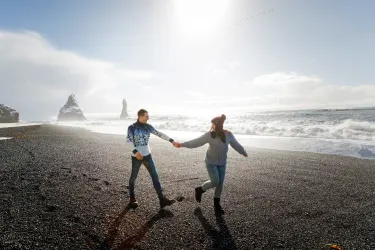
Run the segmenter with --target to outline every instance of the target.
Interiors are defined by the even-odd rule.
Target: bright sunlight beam
[[[196,38],[207,35],[217,28],[220,22],[223,18],[225,16],[229,1],[230,0],[174,0],[174,13],[176,17],[177,21],[178,27],[184,34],[192,38]]]

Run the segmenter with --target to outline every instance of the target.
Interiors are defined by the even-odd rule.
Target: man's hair
[[[140,109],[137,114],[139,118],[141,116],[142,116],[146,113],[148,113],[148,111],[144,109]]]

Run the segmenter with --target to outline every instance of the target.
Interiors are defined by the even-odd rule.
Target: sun
[[[174,0],[174,14],[176,18],[176,22],[178,29],[186,35],[190,37],[198,37],[206,35],[217,29],[219,25],[226,13],[228,6],[229,0]]]

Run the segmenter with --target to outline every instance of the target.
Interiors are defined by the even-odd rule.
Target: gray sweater
[[[218,165],[225,165],[227,161],[227,157],[228,147],[229,143],[239,154],[245,155],[247,154],[244,148],[239,143],[231,132],[226,131],[226,144],[217,136],[216,138],[212,138],[210,132],[205,133],[201,137],[182,143],[181,142],[181,146],[188,148],[196,148],[204,145],[207,143],[210,145],[207,151],[205,160],[207,164]]]

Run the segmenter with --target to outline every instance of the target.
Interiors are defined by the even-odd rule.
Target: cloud
[[[188,90],[185,90],[185,93],[190,96],[197,99],[202,100],[212,99],[213,97],[203,93],[199,92],[192,91]]]
[[[351,86],[327,84],[323,80],[316,76],[309,76],[293,72],[278,72],[270,74],[261,75],[246,83],[240,88],[230,88],[227,92],[214,95],[191,91],[186,91],[191,97],[188,102],[189,107],[200,107],[211,110],[236,113],[250,111],[263,111],[274,110],[297,109],[343,108],[375,106],[375,85],[357,85]]]
[[[228,66],[229,68],[229,69],[233,70],[239,67],[240,65],[241,64],[237,61],[232,61],[234,62],[229,62]]]
[[[249,100],[248,104],[253,108],[259,105],[263,108],[274,109],[293,109],[316,108],[345,108],[354,107],[375,106],[375,85],[355,85],[351,86],[328,84],[321,79],[315,76],[308,76],[296,73],[277,72],[272,74],[258,76],[253,81],[246,84],[246,90],[249,94]]]
[[[248,107],[247,103],[249,102],[249,98],[245,97],[244,98],[240,98],[236,96],[230,95],[226,96],[220,95],[214,95],[195,91],[185,90],[185,92],[190,98],[185,101],[183,105],[187,105],[181,110],[188,110],[192,113],[196,115],[196,114],[207,115],[212,115],[224,113],[232,113],[230,114],[242,113],[248,111]]]
[[[259,91],[263,91],[267,93],[296,93],[300,94],[305,92],[309,92],[317,87],[322,84],[322,80],[316,77],[302,75],[297,73],[288,73],[278,72],[273,74],[263,75],[259,76],[255,78],[251,84],[255,89]]]
[[[221,76],[227,74],[236,69],[242,65],[237,61],[231,61],[225,64],[219,64],[215,62],[211,61],[203,64],[203,68],[207,70],[212,72],[215,75],[220,77]]]
[[[129,68],[106,61],[88,58],[70,51],[59,49],[38,33],[26,31],[18,32],[0,31],[0,102],[19,110],[22,119],[29,120],[45,119],[49,116],[56,116],[60,108],[66,101],[69,94],[74,93],[84,112],[91,113],[112,113],[121,112],[122,99],[127,98],[130,109],[135,110],[139,108],[152,106],[154,110],[159,111],[159,105],[169,112],[173,108],[178,112],[202,112],[206,110],[217,113],[232,111],[243,112],[248,111],[315,108],[342,108],[366,106],[375,106],[375,85],[355,85],[351,86],[328,83],[319,77],[306,75],[294,72],[277,72],[269,74],[261,75],[240,85],[233,80],[237,74],[233,74],[242,64],[236,61],[230,61],[220,64],[210,62],[203,65],[205,73],[212,72],[212,77],[201,77],[198,73],[197,80],[205,83],[200,86],[196,84],[188,87],[185,91],[180,92],[181,86],[172,85],[179,79],[160,79],[156,71],[148,70],[140,70]],[[142,98],[147,102],[140,102],[138,93],[142,93]],[[172,100],[174,105],[169,105]]]
[[[65,102],[69,94],[75,93],[81,107],[89,112],[104,112],[105,110],[121,107],[122,98],[127,97],[136,86],[141,86],[144,82],[158,77],[154,71],[130,69],[121,67],[110,62],[88,58],[69,51],[58,49],[37,33],[28,31],[19,33],[4,31],[0,31],[0,101],[16,108],[21,113],[21,119],[41,119],[51,115],[56,115],[59,109]],[[108,100],[109,95],[114,99],[112,104]],[[117,107],[114,102],[119,102]]]

